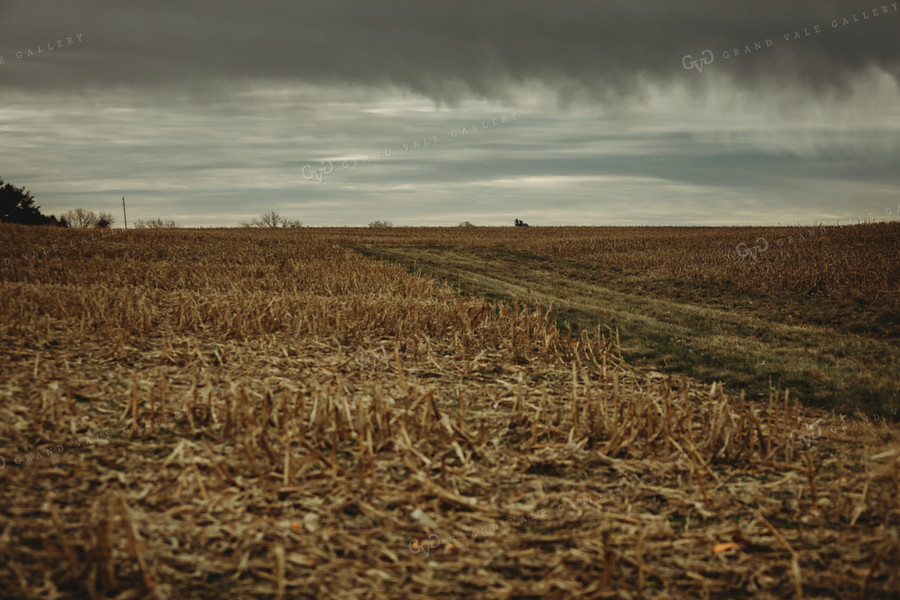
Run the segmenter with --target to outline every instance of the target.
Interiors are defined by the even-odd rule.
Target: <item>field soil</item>
[[[895,355],[897,280],[863,276],[896,255],[896,230],[836,231],[820,238],[827,273],[810,289],[807,264],[766,252],[757,267],[795,269],[763,282],[753,266],[734,258],[734,239],[756,239],[760,232],[728,229],[673,234],[667,231],[420,229],[165,230],[106,233],[0,225],[0,298],[0,596],[7,598],[673,598],[896,598],[900,593],[900,437],[897,430],[896,371],[885,364],[881,383],[861,357],[867,352],[889,361]],[[795,374],[822,367],[818,354],[835,362],[819,396],[791,392]],[[802,313],[783,323],[737,289],[757,292],[774,312],[779,293]],[[838,405],[831,394],[843,384],[849,393],[864,389],[881,407]],[[728,353],[750,365],[744,389],[735,375]],[[839,302],[859,307],[842,325],[831,323]],[[761,375],[788,374],[760,396]],[[707,352],[720,366],[685,355],[683,348]],[[781,356],[787,368],[756,364],[770,355]],[[804,334],[824,345],[800,352]],[[717,301],[710,286],[733,283]],[[677,265],[649,252],[648,246],[665,250]],[[839,239],[857,240],[841,255]]]

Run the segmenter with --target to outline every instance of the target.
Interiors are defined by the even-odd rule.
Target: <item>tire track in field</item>
[[[490,248],[468,250],[447,248],[366,246],[354,248],[367,255],[391,260],[417,273],[438,278],[456,287],[472,289],[482,295],[505,301],[514,298],[546,306],[560,302],[566,309],[552,313],[560,327],[618,330],[626,357],[632,364],[683,373],[706,382],[723,381],[734,391],[746,389],[749,397],[768,397],[770,381],[780,389],[788,388],[805,403],[843,409],[884,405],[900,397],[900,378],[883,367],[897,362],[900,350],[889,341],[842,332],[830,327],[781,323],[758,310],[734,310],[701,302],[679,301],[645,292],[640,284],[641,275],[607,272],[587,265],[575,270],[567,260],[564,269],[559,268],[563,261]]]

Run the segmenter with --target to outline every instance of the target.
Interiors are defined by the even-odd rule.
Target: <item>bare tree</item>
[[[272,211],[263,214],[258,220],[259,226],[263,227],[276,228],[283,225],[285,219],[276,212]]]
[[[70,210],[62,214],[62,218],[65,219],[69,226],[73,228],[85,228],[90,226],[96,218],[92,211],[85,211],[82,207],[74,210]]]
[[[87,211],[81,208],[68,211],[62,215],[69,227],[78,228],[88,228],[92,227],[107,228],[114,222],[114,217],[109,213],[103,212],[96,214],[92,211]]]
[[[393,227],[393,223],[389,221],[385,220],[377,220],[369,223],[368,227],[373,228],[384,228]]]
[[[475,225],[468,221],[463,221],[458,224],[458,227],[475,227]]]
[[[135,229],[168,229],[177,228],[178,224],[173,220],[164,220],[158,217],[156,218],[146,220],[142,219],[138,219],[134,226]]]
[[[270,211],[257,218],[254,218],[249,221],[244,220],[240,222],[239,227],[258,227],[271,228],[286,227],[293,228],[302,227],[302,221],[285,217],[280,215],[276,212]]]

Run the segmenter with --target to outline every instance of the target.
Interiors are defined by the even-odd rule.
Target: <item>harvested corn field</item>
[[[900,592],[900,448],[891,405],[865,423],[802,405],[788,391],[751,401],[738,390],[626,362],[613,331],[561,331],[551,312],[530,301],[488,299],[355,251],[347,245],[412,245],[410,233],[312,229],[131,231],[82,238],[53,228],[2,225],[0,257],[13,257],[0,273],[0,458],[0,585],[8,598],[443,598],[896,597]]]

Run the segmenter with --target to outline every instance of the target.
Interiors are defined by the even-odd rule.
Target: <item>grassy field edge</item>
[[[879,410],[900,398],[898,377],[885,368],[899,358],[897,316],[892,309],[853,305],[821,297],[799,294],[765,294],[728,285],[712,286],[611,269],[496,247],[472,249],[440,247],[355,245],[349,247],[367,256],[389,260],[416,274],[437,278],[462,291],[501,301],[517,300],[545,307],[562,331],[609,329],[618,332],[627,358],[633,365],[686,374],[704,382],[722,381],[734,391],[745,390],[749,398],[766,398],[772,386],[789,390],[807,404],[840,412]]]

